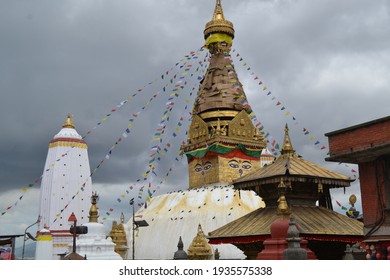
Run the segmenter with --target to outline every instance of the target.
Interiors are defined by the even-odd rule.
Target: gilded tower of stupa
[[[177,247],[177,240],[181,239],[189,259],[209,259],[218,250],[220,259],[242,259],[246,257],[241,250],[230,244],[208,246],[206,237],[199,238],[197,228],[200,224],[203,233],[207,233],[220,227],[259,208],[264,207],[264,203],[254,191],[235,191],[231,184],[233,180],[260,169],[260,155],[266,143],[253,124],[249,115],[251,111],[241,84],[237,77],[230,55],[234,33],[233,24],[225,19],[220,0],[217,0],[211,22],[207,22],[204,34],[206,41],[205,45],[210,53],[210,63],[206,74],[200,85],[193,109],[193,119],[190,125],[187,143],[181,147],[188,159],[189,173],[189,189],[154,196],[146,207],[141,208],[136,214],[149,223],[149,227],[139,227],[134,244],[132,240],[133,236],[133,222],[131,218],[126,225],[128,245],[131,253],[133,243],[135,250],[135,259],[172,259]],[[127,259],[132,258],[128,252]]]
[[[189,183],[191,189],[211,184],[223,182],[228,184],[239,178],[260,168],[260,153],[266,145],[266,141],[253,124],[249,115],[251,110],[241,83],[238,79],[230,54],[234,36],[233,24],[225,19],[220,0],[217,0],[212,20],[206,24],[204,32],[205,46],[210,52],[210,63],[205,77],[201,82],[198,94],[193,109],[193,118],[190,127],[186,145],[181,146],[183,151],[187,156],[189,169]]]

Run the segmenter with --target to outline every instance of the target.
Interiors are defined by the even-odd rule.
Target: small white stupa
[[[261,167],[263,167],[270,164],[275,160],[275,156],[269,151],[268,147],[265,147],[262,151],[260,158],[260,163]]]
[[[72,237],[69,231],[68,219],[73,211],[76,215],[80,224],[88,222],[89,199],[92,193],[92,184],[90,176],[90,168],[87,150],[87,144],[77,132],[69,114],[59,133],[50,141],[47,157],[42,177],[40,200],[40,221],[39,228],[48,228],[53,236],[53,259],[60,259],[60,254],[64,254],[68,248],[68,244],[72,241]]]
[[[111,237],[106,237],[105,229],[104,225],[98,222],[98,206],[97,208],[98,195],[95,193],[93,193],[91,199],[92,204],[89,213],[89,222],[82,225],[87,227],[88,232],[85,234],[80,234],[77,239],[76,246],[76,251],[79,255],[84,257],[88,260],[122,260],[122,258],[119,254],[115,252],[115,248],[116,244],[112,242]],[[73,245],[69,243],[69,250],[71,251]]]

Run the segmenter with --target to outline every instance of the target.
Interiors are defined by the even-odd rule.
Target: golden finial
[[[121,224],[124,224],[125,218],[123,212],[121,214],[121,219],[120,217]]]
[[[63,125],[62,127],[65,128],[72,128],[74,129],[75,127],[71,118],[71,116],[69,112],[66,120],[66,121]]]
[[[282,190],[283,191],[284,190],[285,191],[286,190],[286,186],[282,177],[281,180],[278,186],[278,188]]]
[[[221,2],[221,0],[217,0],[216,3],[215,10],[214,8],[214,13],[212,19],[212,20],[216,21],[217,20],[225,20],[222,7]]]
[[[282,155],[287,154],[291,154],[289,155],[295,154],[295,150],[293,149],[289,134],[289,129],[287,123],[284,130],[285,130],[284,142],[282,147],[281,152]]]
[[[353,207],[357,200],[357,199],[356,195],[352,194],[349,198],[349,202],[352,207]]]
[[[90,223],[95,222],[93,223],[98,223],[98,211],[97,202],[99,198],[99,197],[96,192],[94,192],[92,193],[91,202],[92,204],[89,213],[89,221]]]
[[[234,38],[234,30],[232,22],[229,21],[224,18],[223,10],[222,7],[221,0],[216,0],[216,5],[215,7],[213,16],[211,21],[206,24],[204,32],[204,38],[207,39],[211,34],[216,33],[221,33],[226,34]]]
[[[280,215],[290,215],[291,213],[286,199],[284,195],[281,195],[278,200],[277,202],[278,202],[277,214]]]

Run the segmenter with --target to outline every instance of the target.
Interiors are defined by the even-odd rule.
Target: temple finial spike
[[[68,112],[67,118],[64,124],[63,123],[63,128],[72,128],[74,129],[75,127],[71,118],[71,114],[69,113]]]
[[[214,20],[224,20],[224,16],[222,7],[221,0],[216,0],[216,5],[214,10],[213,19]]]
[[[289,129],[287,123],[285,126],[285,132],[283,145],[281,151],[281,155],[288,154],[290,155],[295,154],[295,150],[293,148],[289,134]]]

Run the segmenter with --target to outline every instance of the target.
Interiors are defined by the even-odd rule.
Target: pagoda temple
[[[238,79],[230,54],[234,36],[234,28],[232,23],[225,18],[220,0],[217,0],[211,21],[206,24],[204,32],[205,46],[210,51],[210,62],[204,78],[200,84],[197,96],[194,103],[192,120],[189,130],[187,142],[182,146],[182,150],[186,155],[188,160],[189,186],[187,190],[180,191],[153,197],[147,205],[136,213],[136,217],[140,217],[147,222],[149,226],[138,229],[135,240],[135,259],[171,259],[177,247],[177,241],[181,236],[183,244],[191,244],[193,237],[197,234],[196,227],[200,224],[205,233],[218,228],[263,206],[263,201],[251,190],[236,190],[230,185],[233,181],[260,169],[261,162],[260,157],[262,151],[266,146],[266,141],[259,131],[253,124],[250,116],[251,110],[242,85]],[[242,259],[246,257],[241,250],[230,244],[217,247],[221,259]],[[133,218],[127,222],[127,236],[128,244],[132,244],[132,238]]]
[[[318,259],[342,259],[347,244],[363,241],[363,224],[359,221],[340,214],[332,210],[330,190],[334,188],[344,188],[349,186],[352,179],[310,162],[297,155],[290,138],[287,124],[285,130],[284,142],[281,151],[281,155],[272,163],[255,172],[236,180],[234,184],[235,189],[242,190],[253,190],[264,200],[266,207],[254,211],[209,233],[210,244],[230,243],[243,250],[249,259],[255,259],[260,251],[264,249],[263,242],[271,236],[270,228],[273,222],[280,219],[290,219],[290,215],[294,216],[302,238],[308,241],[308,248],[314,252]]]

